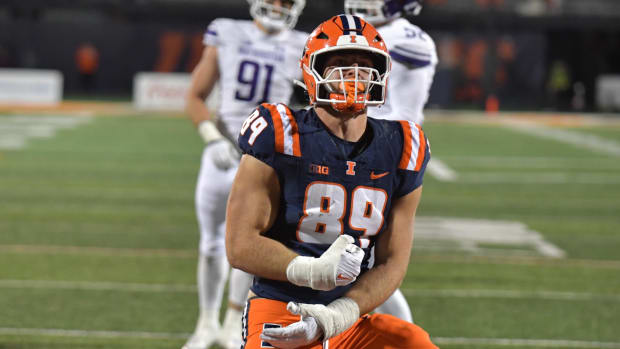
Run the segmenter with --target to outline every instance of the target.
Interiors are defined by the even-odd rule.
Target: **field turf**
[[[194,188],[203,144],[187,119],[162,116],[74,116],[61,119],[84,118],[75,126],[57,128],[43,136],[31,130],[39,124],[56,125],[48,116],[31,116],[25,126],[16,115],[0,115],[0,348],[180,348],[196,323],[197,309],[195,278],[198,234],[194,211]],[[440,180],[429,171],[425,177],[424,195],[417,216],[519,222],[565,253],[564,257],[556,258],[534,253],[514,253],[522,246],[487,244],[474,251],[445,247],[434,249],[422,239],[414,251],[402,289],[412,306],[415,322],[425,328],[441,348],[620,348],[620,152],[620,127],[618,122],[598,123],[535,124],[536,132],[500,121],[501,115],[489,120],[485,118],[430,117],[424,128],[431,141],[433,155],[458,175],[454,180]],[[2,148],[3,140],[20,132],[30,132],[23,144]]]

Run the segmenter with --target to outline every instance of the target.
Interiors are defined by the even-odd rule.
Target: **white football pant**
[[[225,217],[227,200],[237,169],[237,165],[227,170],[221,170],[214,165],[211,152],[216,151],[216,147],[206,147],[203,151],[200,170],[197,183],[195,196],[196,210],[200,232],[198,275],[197,276],[201,319],[207,314],[215,319],[203,319],[204,322],[212,324],[214,320],[219,323],[217,318],[221,305],[224,289],[229,267],[226,257],[225,246]],[[230,301],[240,306],[245,304],[252,276],[242,271],[233,269],[229,291]]]

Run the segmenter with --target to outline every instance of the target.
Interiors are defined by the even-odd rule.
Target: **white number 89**
[[[336,183],[316,181],[309,184],[306,189],[303,207],[303,215],[298,223],[297,236],[298,240],[309,243],[331,244],[344,230],[344,224],[343,220],[347,210],[347,191],[342,185]],[[351,229],[363,232],[360,242],[362,248],[368,247],[369,243],[368,237],[376,235],[384,224],[384,212],[387,202],[387,193],[382,189],[363,186],[358,186],[352,191],[351,198],[350,216],[348,224]]]

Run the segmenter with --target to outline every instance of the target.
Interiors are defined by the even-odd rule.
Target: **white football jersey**
[[[218,118],[226,125],[229,135],[237,135],[243,123],[251,111],[258,105],[265,102],[272,103],[288,103],[293,91],[293,80],[301,77],[299,62],[308,34],[294,30],[286,30],[273,35],[269,35],[262,31],[251,21],[220,18],[211,22],[204,37],[204,44],[217,47],[220,77],[219,82],[220,92],[217,112]]]
[[[399,18],[377,29],[385,42],[392,58],[392,69],[388,79],[388,85],[386,103],[379,107],[368,107],[368,114],[373,117],[394,120],[406,120],[421,124],[424,118],[423,109],[428,99],[430,89],[438,60],[435,44],[431,37],[421,29],[404,18]]]

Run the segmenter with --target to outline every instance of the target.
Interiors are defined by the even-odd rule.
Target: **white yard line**
[[[40,245],[0,245],[0,252],[25,253],[31,253],[38,254],[42,253],[51,254],[62,254],[85,255],[136,257],[167,257],[190,258],[195,258],[198,254],[196,249],[156,249],[134,248],[111,248],[101,247],[79,246],[62,246]]]
[[[620,342],[611,342],[589,341],[558,339],[528,339],[506,338],[477,338],[455,337],[432,337],[433,342],[440,345],[490,345],[516,347],[530,347],[593,348],[620,348]],[[154,339],[184,339],[189,337],[189,333],[152,332],[142,331],[108,331],[86,330],[60,329],[26,328],[20,328],[0,327],[0,335],[27,336],[43,336],[66,337],[91,338],[117,338]]]
[[[0,280],[0,288],[41,289],[85,290],[106,291],[141,292],[172,293],[196,293],[197,289],[196,285],[180,284],[157,284],[135,283],[107,282],[68,281],[29,280]]]
[[[620,169],[620,164],[614,158],[596,157],[581,157],[577,158],[573,157],[542,157],[534,156],[530,157],[518,156],[443,156],[442,159],[452,164],[473,166],[480,167],[521,168],[529,168],[544,169],[559,168],[563,169],[567,168],[582,169],[585,167],[591,167],[595,169]]]
[[[144,331],[108,331],[86,330],[58,329],[24,328],[6,328],[0,327],[0,335],[16,335],[20,336],[24,335],[37,336],[48,336],[71,337],[117,338],[132,338],[155,339],[182,339],[186,338],[191,334],[187,333],[148,332]]]
[[[546,139],[550,139],[573,145],[579,148],[583,148],[620,157],[620,143],[594,135],[566,130],[547,127],[528,122],[519,122],[510,123],[508,127],[512,130]]]
[[[427,165],[427,173],[431,175],[437,179],[441,181],[448,182],[453,182],[458,179],[458,175],[455,170],[454,170],[438,158],[431,157],[431,159]]]
[[[8,116],[0,118],[0,149],[7,150],[16,150],[21,149],[27,146],[29,140],[33,138],[49,138],[55,136],[58,130],[74,128],[82,124],[90,121],[92,117],[83,117],[79,118],[67,116],[46,116],[24,115],[17,115],[13,116]]]
[[[133,257],[165,257],[188,258],[197,258],[197,251],[190,249],[145,249],[123,248],[110,248],[75,246],[24,245],[0,245],[0,252],[22,254],[43,254],[62,255],[67,254],[71,255]],[[560,262],[556,259],[530,256],[511,256],[475,255],[457,256],[430,254],[432,255],[420,255],[413,258],[422,261],[437,261],[467,264],[476,264],[485,263],[519,265],[560,265],[564,267],[582,267],[612,269],[620,269],[620,261],[614,260],[564,259]]]
[[[539,299],[565,301],[594,301],[599,300],[615,302],[620,302],[620,295],[613,295],[573,292],[541,291],[504,290],[482,289],[428,289],[400,288],[405,295],[412,297],[441,298],[487,298],[510,299]],[[0,288],[33,289],[89,290],[100,291],[165,293],[197,293],[196,285],[182,284],[152,284],[136,283],[102,282],[62,281],[32,280],[0,280]]]
[[[582,172],[573,174],[564,172],[552,172],[536,173],[526,172],[522,173],[506,172],[481,172],[477,173],[470,172],[459,175],[459,182],[463,183],[480,184],[573,184],[597,184],[601,185],[608,184],[620,184],[620,175],[611,173],[607,174]]]
[[[609,301],[620,302],[620,295],[608,295],[588,293],[574,292],[542,291],[501,290],[485,289],[436,289],[438,290],[423,289],[401,288],[402,293],[411,297],[442,298],[487,298],[510,299],[539,299],[561,301]]]
[[[433,342],[440,345],[489,345],[515,347],[533,347],[566,348],[620,348],[620,342],[578,341],[580,340],[546,339],[526,339],[504,338],[476,338],[454,337],[432,337]]]

